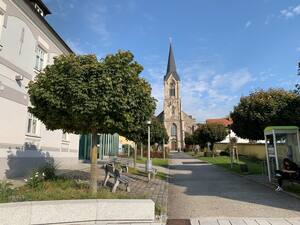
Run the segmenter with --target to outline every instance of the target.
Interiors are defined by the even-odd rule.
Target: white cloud
[[[238,101],[241,94],[249,94],[244,92],[244,88],[249,86],[255,79],[248,69],[244,68],[220,74],[216,68],[210,68],[206,61],[199,59],[195,60],[186,62],[188,63],[177,62],[178,70],[181,80],[181,89],[182,108],[186,113],[194,116],[198,122],[201,122],[208,118],[219,117],[223,117],[228,115]],[[145,65],[145,78],[151,83],[152,89],[152,95],[158,100],[156,114],[160,113],[163,109],[163,76],[165,75],[166,61],[162,60],[160,56],[153,55],[144,57]]]
[[[282,16],[287,19],[293,18],[294,17],[298,15],[300,15],[300,4],[294,7],[291,6],[286,9],[281,10],[280,12],[281,16]]]
[[[247,21],[245,24],[245,28],[247,29],[248,28],[252,25],[252,22],[251,21]]]
[[[300,52],[300,48],[299,46],[296,50],[296,51]]]
[[[107,9],[105,5],[100,5],[102,6],[94,7],[94,9],[91,5],[91,9],[93,9],[84,17],[87,19],[87,23],[90,29],[98,36],[100,44],[101,44],[104,46],[108,46],[111,44],[110,37],[111,35],[107,27],[107,21],[106,14],[108,10]]]

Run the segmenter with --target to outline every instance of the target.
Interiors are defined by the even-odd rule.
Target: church
[[[180,92],[180,77],[177,72],[172,44],[170,44],[167,69],[166,73],[164,77],[164,97],[163,110],[157,117],[164,125],[167,131],[169,138],[169,143],[165,146],[172,150],[181,150],[185,148],[184,139],[187,134],[192,134],[196,126],[196,120],[191,116],[182,111],[181,99]]]

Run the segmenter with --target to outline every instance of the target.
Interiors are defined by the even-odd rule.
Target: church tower
[[[177,72],[176,67],[172,44],[170,43],[168,62],[166,74],[164,77],[164,116],[163,121],[169,137],[169,141],[168,145],[169,149],[174,150],[179,150],[183,149],[184,145],[183,137],[182,124],[182,112],[181,108],[180,85],[180,78]]]

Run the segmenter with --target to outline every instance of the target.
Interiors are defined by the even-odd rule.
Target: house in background
[[[206,124],[221,124],[230,129],[230,126],[233,122],[230,118],[214,118],[212,119],[208,119],[206,120]],[[228,143],[230,142],[230,138],[235,137],[237,138],[237,143],[249,143],[249,140],[247,139],[243,139],[239,137],[231,130],[230,130],[230,134],[226,136],[226,138],[222,141],[219,143]]]
[[[70,48],[47,22],[45,17],[52,13],[41,0],[0,0],[0,179],[7,178],[21,177],[33,168],[49,160],[58,162],[61,167],[70,166],[78,161],[79,135],[62,133],[62,130],[52,131],[48,131],[43,124],[32,115],[28,113],[27,108],[30,103],[26,88],[28,82],[34,78],[46,65],[53,63],[53,57],[63,54],[68,54],[73,52]]]

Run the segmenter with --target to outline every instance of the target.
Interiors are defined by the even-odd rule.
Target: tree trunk
[[[98,176],[97,159],[97,152],[98,154],[97,141],[98,137],[97,133],[93,133],[92,136],[92,143],[90,155],[91,166],[90,169],[90,192],[91,190],[92,194],[96,194],[97,192],[97,182]]]
[[[163,139],[163,146],[162,144],[163,150],[163,158],[165,161],[166,157],[165,146],[165,139]]]
[[[137,154],[137,145],[135,142],[134,147],[134,168],[136,168],[136,164]]]
[[[141,160],[143,157],[143,143],[141,143]]]

